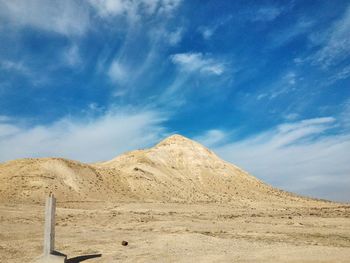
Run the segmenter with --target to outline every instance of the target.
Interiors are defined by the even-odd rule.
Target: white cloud
[[[293,121],[299,118],[301,116],[297,113],[290,113],[284,116],[284,118],[288,121]]]
[[[164,43],[171,46],[175,46],[181,42],[184,32],[184,28],[182,27],[178,27],[172,30],[166,29],[164,21],[161,23],[159,27],[152,27],[148,32],[148,36],[153,46],[157,46],[159,49],[159,45]]]
[[[298,37],[304,34],[305,35],[309,33],[312,30],[315,23],[314,21],[303,18],[297,21],[297,22],[292,24],[284,30],[283,31],[275,32],[271,36],[271,43],[270,47],[273,48],[279,47],[284,45],[288,43],[297,37]]]
[[[325,83],[327,84],[325,85],[330,85],[335,83],[336,82],[350,78],[350,66],[346,66],[340,70],[336,70],[338,71],[334,74],[332,74],[330,75]]]
[[[342,80],[346,79],[350,77],[350,65],[345,67],[336,74],[335,77],[336,80]]]
[[[4,61],[0,61],[0,69],[8,71],[13,71],[26,75],[30,74],[30,70],[21,62],[17,62],[8,60],[2,60]]]
[[[64,50],[63,57],[64,62],[69,66],[73,67],[76,66],[81,65],[82,61],[82,59],[80,55],[78,46],[76,44],[72,44],[68,49]]]
[[[87,31],[89,24],[89,12],[88,8],[80,3],[80,1],[72,0],[54,0],[50,1],[42,0],[28,0],[24,1],[20,0],[13,0],[9,1],[5,0],[0,0],[0,18],[2,18],[9,23],[19,27],[26,26],[70,36],[75,35],[81,35]]]
[[[89,0],[90,4],[96,9],[100,16],[104,17],[123,14],[127,10],[129,1],[117,0]]]
[[[201,53],[178,53],[180,54],[175,54],[170,57],[172,62],[175,64],[179,65],[181,69],[185,71],[192,72],[198,71],[198,72],[211,74],[216,75],[220,75],[224,73],[225,69],[225,67],[223,63],[204,55]]]
[[[264,92],[257,94],[256,99],[257,100],[259,101],[264,99],[265,100],[272,100],[289,93],[295,90],[299,79],[298,74],[292,71],[286,71],[288,72],[284,72],[282,76],[274,83],[269,87],[264,87]]]
[[[258,9],[257,10],[251,18],[252,21],[271,21],[275,20],[278,16],[280,16],[284,9],[280,7],[270,6],[266,6],[268,7],[262,7]]]
[[[12,134],[16,133],[20,130],[18,128],[10,124],[6,123],[1,123],[0,121],[0,138],[11,135]]]
[[[305,120],[297,122],[283,124],[269,130],[243,140],[226,144],[213,149],[223,158],[247,170],[254,175],[262,179],[275,186],[283,188],[283,189],[317,197],[344,201],[344,200],[350,201],[350,193],[348,189],[350,188],[350,157],[349,153],[350,145],[350,134],[337,135],[326,132],[337,126],[338,122],[333,117],[325,117]]]
[[[45,84],[49,81],[48,77],[44,74],[43,74],[30,65],[31,64],[28,65],[21,61],[4,60],[0,61],[0,71],[5,71],[6,73],[19,75],[29,80],[33,86],[41,86]],[[8,82],[8,87],[12,86],[13,82]]]
[[[106,160],[110,159],[123,152],[141,147],[149,146],[154,143],[158,142],[162,137],[164,130],[161,123],[165,120],[161,113],[151,110],[139,110],[117,109],[96,119],[87,119],[83,120],[65,118],[52,124],[44,125],[40,125],[33,127],[24,127],[18,123],[0,123],[0,161],[4,161],[17,158],[32,157],[44,157],[55,156],[79,160],[89,162]]]
[[[168,40],[169,44],[173,46],[178,44],[181,41],[183,33],[183,29],[181,28],[179,28],[174,31],[167,34],[166,36]]]
[[[330,77],[328,79],[327,85],[330,85],[339,80],[345,79],[349,77],[349,68],[345,61],[350,57],[350,6],[348,6],[345,11],[343,16],[335,21],[332,25],[327,28],[320,31],[312,30],[314,22],[307,23],[298,30],[294,31],[299,34],[292,34],[293,35],[298,35],[301,33],[308,33],[308,38],[310,46],[315,50],[311,54],[304,57],[295,57],[294,62],[298,65],[308,63],[326,70],[332,67],[337,66],[343,67],[342,69],[338,69],[339,73],[334,74]],[[292,33],[288,33],[286,35],[290,34]]]
[[[204,134],[194,138],[197,141],[209,148],[213,147],[218,144],[223,142],[223,141],[227,139],[228,136],[226,132],[217,129],[213,129],[206,132]]]
[[[261,93],[259,94],[258,94],[256,98],[258,101],[268,97],[270,95],[266,93]]]
[[[143,0],[145,1],[140,1],[140,3],[143,7],[144,8],[144,12],[149,15],[150,15],[154,14],[157,10],[159,2],[159,0]]]
[[[159,8],[158,12],[161,14],[166,15],[172,15],[172,14],[180,5],[182,1],[183,0],[160,0],[159,3]],[[148,0],[144,0],[146,1]]]
[[[312,64],[317,65],[323,68],[327,68],[332,65],[334,65],[345,60],[345,59],[349,58],[350,50],[350,5],[345,12],[344,16],[340,19],[327,30],[324,32],[317,34],[311,35],[310,38],[314,43],[321,45],[320,49],[308,58]]]
[[[123,83],[127,78],[131,76],[128,72],[124,65],[117,61],[113,61],[108,71],[108,75],[111,80],[117,83]]]
[[[288,85],[295,85],[297,80],[296,77],[296,73],[294,72],[289,72],[284,76],[286,77],[284,77]]]
[[[342,110],[340,114],[339,118],[341,121],[341,126],[344,127],[345,130],[350,130],[350,98],[348,98],[342,105]]]
[[[219,28],[224,26],[227,25],[228,21],[229,23],[233,17],[232,15],[228,15],[230,16],[225,16],[218,20],[213,23],[212,21],[211,24],[206,26],[200,26],[198,29],[198,31],[202,36],[205,40],[209,40]]]
[[[10,118],[8,116],[4,115],[0,115],[0,124],[2,122],[6,122],[10,121]]]
[[[101,17],[109,17],[121,15],[125,16],[130,21],[134,22],[140,19],[144,15],[148,16],[161,15],[165,16],[172,15],[175,10],[180,6],[181,0],[89,0],[90,3]]]
[[[201,27],[200,26],[199,31],[204,39],[207,40],[211,38],[214,33],[216,29],[215,27]]]

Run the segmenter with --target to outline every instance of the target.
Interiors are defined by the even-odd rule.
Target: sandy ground
[[[56,232],[56,249],[70,258],[83,255],[102,253],[102,257],[85,261],[88,262],[286,262],[350,262],[350,206],[330,203],[313,207],[307,206],[283,206],[266,203],[236,204],[221,204],[205,203],[201,204],[151,203],[58,202]],[[0,208],[0,262],[30,262],[42,252],[44,206],[40,204],[17,204],[1,203]],[[129,246],[121,246],[121,240],[129,241]]]

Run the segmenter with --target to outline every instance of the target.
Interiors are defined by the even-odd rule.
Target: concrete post
[[[51,194],[46,200],[45,213],[45,220],[44,239],[44,243],[43,254],[34,261],[36,263],[66,263],[67,256],[55,250],[55,218],[56,202],[56,198]]]
[[[44,250],[43,252],[44,256],[48,256],[48,255],[52,254],[55,248],[54,246],[55,244],[55,218],[56,202],[56,198],[52,195],[54,194],[50,194],[46,201],[45,216],[45,221],[44,242]]]

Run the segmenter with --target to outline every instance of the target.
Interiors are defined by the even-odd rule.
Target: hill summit
[[[20,159],[0,164],[0,201],[16,201],[39,202],[52,191],[61,201],[122,200],[133,200],[175,202],[222,202],[281,201],[286,200],[305,201],[306,199],[284,192],[267,185],[236,166],[222,160],[213,152],[196,142],[180,135],[172,135],[151,148],[143,150],[137,150],[125,153],[109,161],[92,164],[85,164],[80,162],[59,158]]]

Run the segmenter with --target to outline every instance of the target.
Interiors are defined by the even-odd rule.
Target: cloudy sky
[[[177,133],[199,141],[212,149],[221,157],[240,166],[257,177],[275,186],[302,194],[335,200],[350,201],[350,5],[348,0],[320,1],[296,1],[138,0],[0,0],[0,161],[26,157],[58,156],[89,162],[108,160],[123,152],[137,148],[149,147],[170,134]]]

